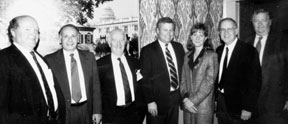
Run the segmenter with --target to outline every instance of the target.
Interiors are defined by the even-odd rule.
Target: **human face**
[[[205,42],[207,38],[204,34],[204,31],[200,30],[197,30],[197,31],[193,33],[190,37],[192,41],[192,43],[193,43],[195,47],[200,47],[198,48],[203,47],[204,43]]]
[[[174,25],[171,23],[160,23],[160,24],[156,31],[158,36],[158,39],[166,44],[171,42],[173,40],[174,34]]]
[[[67,51],[72,52],[75,50],[76,50],[78,41],[78,37],[79,35],[77,31],[77,30],[72,27],[65,27],[62,31],[60,35],[60,39],[61,39],[63,49]]]
[[[109,41],[109,45],[111,49],[112,54],[113,54],[120,57],[121,56],[123,55],[125,47],[126,41],[124,33],[119,31],[116,31],[112,33],[111,36],[111,40]]]
[[[254,27],[254,29],[256,33],[257,34],[261,36],[267,35],[269,32],[271,24],[271,21],[268,15],[266,14],[268,13],[259,13],[255,15],[254,14],[252,22]]]
[[[35,19],[31,17],[22,17],[17,20],[19,25],[18,26],[16,29],[11,29],[11,33],[13,37],[13,42],[15,42],[29,50],[32,51],[36,45],[39,40],[39,28],[37,23]]]
[[[228,45],[232,43],[236,38],[238,33],[238,30],[233,22],[229,20],[225,20],[225,22],[224,20],[220,26],[220,36],[222,40],[223,40],[226,45]]]

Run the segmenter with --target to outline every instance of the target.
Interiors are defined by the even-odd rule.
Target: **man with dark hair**
[[[224,44],[217,48],[217,51],[220,63],[217,85],[216,84],[217,106],[217,115],[219,124],[241,124],[252,123],[256,110],[256,105],[261,85],[261,70],[258,55],[256,49],[237,38],[238,31],[238,27],[236,21],[231,18],[223,18],[219,23],[219,29],[221,40],[223,40]]]
[[[26,15],[13,18],[8,29],[8,34],[12,45],[0,51],[0,123],[3,124],[65,124],[65,105],[63,95],[53,74],[49,67],[43,59],[34,49],[39,40],[39,28],[37,22],[33,17]]]
[[[49,55],[45,56],[45,58],[52,69],[56,75],[56,78],[59,83],[65,98],[66,104],[66,124],[92,124],[92,119],[93,122],[98,124],[101,119],[101,102],[100,83],[98,78],[98,74],[96,61],[93,54],[87,51],[84,51],[77,49],[78,39],[80,33],[77,27],[71,24],[67,24],[62,27],[59,31],[59,35],[63,49],[61,49]]]
[[[183,46],[179,43],[173,41],[175,28],[175,24],[171,18],[167,17],[163,17],[158,20],[156,27],[156,31],[158,38],[157,40],[146,46],[142,49],[140,58],[141,64],[141,73],[143,76],[142,82],[143,84],[144,94],[148,109],[147,118],[147,124],[178,124],[179,108],[181,101],[179,89],[179,85],[182,69],[184,58],[184,51]]]
[[[262,71],[262,85],[260,94],[258,102],[259,116],[259,122],[262,124],[288,124],[287,115],[286,118],[281,115],[283,113],[288,113],[288,95],[283,93],[287,90],[284,86],[287,85],[287,73],[284,71],[287,70],[287,53],[287,39],[283,39],[287,36],[281,32],[277,32],[271,29],[272,20],[270,12],[264,9],[258,9],[253,12],[252,18],[252,22],[254,29],[255,33],[246,39],[246,41],[253,46],[258,50]]]

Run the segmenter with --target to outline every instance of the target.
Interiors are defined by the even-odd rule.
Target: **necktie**
[[[164,45],[166,46],[165,55],[166,53],[166,58],[168,63],[170,75],[170,83],[173,89],[177,89],[178,85],[177,71],[176,70],[175,65],[173,61],[173,59],[170,52],[168,48],[168,44]]]
[[[131,92],[130,90],[129,83],[126,71],[125,70],[124,66],[120,58],[116,59],[119,60],[119,64],[121,72],[123,84],[125,95],[125,101],[126,105],[130,103],[131,102],[132,102]]]
[[[44,86],[47,99],[48,107],[48,114],[50,117],[55,115],[52,114],[55,114],[54,108],[54,104],[52,95],[50,89],[48,85],[48,83],[46,79],[45,75],[40,65],[41,64],[39,64],[34,52],[32,51],[30,52],[40,72],[41,76],[41,77],[43,81]]]
[[[226,53],[223,63],[222,73],[221,78],[219,85],[219,89],[222,90],[224,87],[224,78],[227,68],[228,55],[229,51],[228,47],[226,47]]]
[[[82,96],[80,87],[80,83],[78,71],[77,63],[74,57],[74,54],[70,54],[71,58],[71,77],[72,93],[72,99],[77,103],[79,102]]]
[[[263,37],[259,37],[257,44],[256,43],[256,48],[259,54],[260,54],[260,51],[262,46],[261,41]]]

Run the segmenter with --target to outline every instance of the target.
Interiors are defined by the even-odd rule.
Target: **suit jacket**
[[[87,51],[78,50],[79,56],[80,59],[84,77],[86,91],[87,101],[87,110],[86,115],[88,115],[85,122],[92,123],[92,114],[101,114],[101,102],[100,85],[98,77],[98,74],[96,61],[93,54]],[[63,92],[65,100],[66,106],[66,111],[67,115],[69,115],[70,115],[71,105],[71,95],[70,91],[68,77],[65,62],[64,56],[63,49],[61,49],[57,51],[56,52],[49,55],[45,56],[45,58],[52,69],[60,85],[60,87]],[[68,123],[69,117],[67,116],[66,118],[66,122]]]
[[[103,104],[102,109],[103,107],[102,117],[102,121],[106,123],[106,122],[110,122],[111,123],[113,119],[113,115],[116,107],[117,105],[117,94],[113,69],[112,59],[111,58],[111,54],[110,54],[101,58],[97,61],[99,72],[99,76],[101,85],[102,99]],[[135,99],[136,100],[138,100],[136,92],[137,92],[136,70],[138,69],[138,63],[137,59],[127,56],[125,56],[129,66],[130,70],[132,74],[134,87]]]
[[[10,47],[1,50],[0,55],[0,93],[0,124],[34,124],[45,123],[47,120],[47,112],[48,108],[38,79],[32,67],[28,61],[18,48],[12,44]],[[63,95],[59,87],[56,79],[54,79],[55,88],[58,100],[59,119],[61,124],[65,124],[65,107]]]
[[[160,45],[157,40],[142,48],[140,61],[141,63],[141,73],[143,76],[143,87],[145,99],[145,101],[147,104],[152,102],[156,102],[158,108],[158,114],[165,114],[170,106],[166,103],[169,103],[170,99],[170,79],[168,70],[166,64],[165,56],[164,56]],[[182,67],[185,53],[182,45],[179,43],[172,41],[171,43],[176,55],[175,55],[177,60],[178,74],[179,79],[181,79]],[[179,90],[177,90],[179,97],[180,98],[180,94]],[[180,104],[180,99],[178,103]]]
[[[253,116],[256,111],[256,105],[258,97],[259,92],[261,87],[261,71],[259,59],[257,51],[255,48],[247,44],[242,41],[238,40],[232,53],[225,75],[221,77],[224,82],[224,96],[227,110],[229,114],[241,115],[241,110],[245,110],[251,112]],[[218,46],[217,51],[219,59],[219,64],[221,58],[224,47],[223,45],[219,47]]]
[[[288,95],[282,94],[288,89],[285,89],[285,85],[287,85],[287,73],[284,72],[287,70],[287,57],[288,59],[287,50],[287,40],[285,36],[285,34],[281,34],[281,32],[272,32],[271,30],[267,38],[263,54],[262,63],[262,85],[260,94],[259,99],[259,106],[260,114],[271,113],[279,113],[284,110],[283,109],[285,102],[285,100],[288,100]],[[255,34],[247,38],[246,42],[253,46],[255,37],[256,36]]]

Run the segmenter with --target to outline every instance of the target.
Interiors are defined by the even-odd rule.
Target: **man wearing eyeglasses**
[[[216,85],[217,101],[217,115],[219,124],[246,124],[252,122],[255,114],[255,110],[258,96],[261,85],[261,71],[260,64],[257,52],[255,48],[245,43],[237,38],[238,31],[238,27],[236,21],[231,18],[223,18],[219,23],[219,28],[221,40],[225,43],[216,49],[219,56],[220,65],[219,69],[218,78]]]

